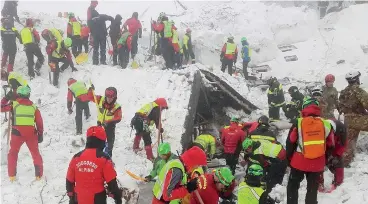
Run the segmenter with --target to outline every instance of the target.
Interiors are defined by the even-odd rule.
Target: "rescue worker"
[[[277,184],[281,184],[287,167],[286,156],[286,152],[282,145],[265,140],[254,140],[247,138],[243,141],[242,146],[245,152],[244,154],[244,158],[249,160],[248,166],[253,164],[257,164],[261,165],[264,169],[265,173],[265,180],[267,184],[266,192],[271,192],[272,188]]]
[[[97,14],[98,16],[98,12],[96,10],[97,4],[98,6],[98,1],[96,0],[91,0],[90,5],[87,10],[87,26],[91,29],[92,24],[92,20],[93,16]]]
[[[13,26],[14,28],[14,20],[20,24],[20,20],[18,15],[17,12],[18,1],[9,0],[5,0],[3,8],[1,12],[2,17],[8,18],[10,22],[12,28]]]
[[[343,183],[344,177],[344,170],[343,155],[345,148],[347,144],[347,137],[346,126],[340,121],[334,118],[329,120],[330,124],[331,122],[332,129],[334,133],[334,142],[335,146],[332,152],[328,152],[326,155],[327,161],[327,166],[331,172],[332,173],[334,174],[334,178],[331,185],[329,189],[325,189],[323,173],[321,175],[321,179],[319,185],[319,192],[331,192],[334,190]]]
[[[222,167],[224,168],[219,168],[215,170],[211,173],[207,173],[202,175],[198,178],[198,192],[201,199],[204,203],[215,204],[219,203],[219,198],[221,198],[228,201],[232,200],[232,192],[235,187],[234,177],[231,171],[228,167]],[[201,204],[196,194],[192,193],[190,204]]]
[[[12,26],[11,21],[7,18],[3,18],[5,19],[2,19],[1,33],[2,47],[1,69],[5,69],[5,67],[7,63],[8,58],[9,58],[9,62],[7,68],[7,72],[12,72],[13,70],[15,58],[17,50],[16,42],[16,38],[18,38],[20,43],[22,43],[20,35],[16,28]]]
[[[119,62],[120,66],[124,69],[128,66],[129,60],[129,52],[131,51],[132,47],[132,38],[133,38],[130,32],[127,31],[129,30],[123,30],[121,36],[118,41],[117,44],[118,54],[119,58]]]
[[[176,28],[172,30],[173,35],[172,38],[172,46],[174,50],[173,67],[175,69],[181,69],[182,67],[183,50],[179,42],[179,38],[178,33]],[[172,24],[175,25],[174,21],[172,21]]]
[[[263,167],[258,164],[253,164],[249,166],[249,167],[244,181],[240,183],[237,189],[237,192],[238,204],[247,204],[251,203],[258,204],[275,204],[275,200],[274,200],[267,194],[270,192],[265,191],[265,186],[262,185],[262,183],[264,172]]]
[[[47,43],[48,44],[52,42],[50,41],[62,41],[63,39],[63,33],[62,31],[55,28],[50,28],[52,29],[44,29],[41,34],[41,35],[43,38]]]
[[[105,187],[105,181],[106,183],[108,192],[114,200],[116,204],[122,204],[122,193],[117,184],[117,175],[111,158],[102,151],[105,146],[106,134],[104,128],[97,126],[91,126],[87,131],[87,139],[86,148],[74,155],[69,164],[66,177],[66,189],[69,199],[69,204],[87,203],[94,204],[106,203],[107,193]]]
[[[278,82],[276,78],[274,77],[272,77],[266,81],[269,86],[269,88],[267,93],[269,109],[269,117],[271,121],[279,120],[280,118],[280,107],[284,106],[285,102],[285,101],[282,84]]]
[[[155,55],[160,56],[162,53],[162,47],[161,45],[162,37],[161,33],[157,33],[154,39],[154,44],[152,49],[154,50]],[[167,15],[163,12],[161,12],[158,17],[157,22],[151,22],[154,23],[157,25],[161,24],[162,22],[162,18]],[[154,30],[152,25],[151,29]]]
[[[348,167],[354,158],[355,154],[356,144],[360,131],[368,131],[368,116],[367,112],[368,108],[368,93],[360,87],[360,79],[361,73],[357,71],[351,71],[346,74],[345,78],[348,82],[348,86],[340,92],[339,102],[339,106],[341,113],[344,113],[344,120],[347,125],[347,147],[344,153],[344,166]]]
[[[138,37],[141,38],[142,38],[142,27],[141,23],[138,19],[138,12],[133,12],[132,17],[126,20],[123,26],[125,30],[129,30],[132,36],[132,41],[131,58],[134,60],[136,53],[137,55],[138,49]]]
[[[187,194],[197,190],[198,186],[198,177],[191,180],[188,179],[188,174],[191,174],[193,170],[200,166],[207,166],[207,159],[204,151],[197,147],[192,147],[186,151],[177,159],[170,160],[162,169],[159,174],[153,188],[153,195],[152,204],[162,204],[170,202],[171,203],[179,203]]]
[[[72,115],[73,111],[72,108],[73,98],[75,98],[76,113],[75,117],[76,125],[76,134],[78,135],[82,134],[82,115],[84,111],[84,114],[87,121],[90,116],[90,112],[88,103],[89,103],[92,90],[94,88],[93,84],[88,90],[85,83],[78,81],[73,78],[69,78],[68,83],[67,81],[68,86],[67,103],[68,113]]]
[[[176,28],[172,23],[172,21],[169,21],[167,16],[164,16],[160,19],[163,21],[159,24],[155,24],[157,23],[154,21],[152,23],[152,27],[156,33],[161,35],[161,42],[162,54],[165,61],[165,65],[167,69],[171,69],[173,68],[174,58],[174,50],[172,45],[173,29],[177,29]]]
[[[203,133],[197,136],[193,142],[193,146],[196,146],[200,148],[204,151],[205,151],[208,158],[211,160],[216,152],[216,139],[213,135],[209,134],[206,134],[204,131]]]
[[[246,137],[246,133],[245,132],[241,130],[241,128],[238,123],[239,122],[237,118],[233,117],[230,122],[230,125],[225,127],[220,130],[221,138],[221,142],[224,148],[224,154],[226,161],[226,166],[227,164],[230,168],[233,174],[235,174],[236,165],[238,164],[238,159],[240,154],[242,142],[245,138]]]
[[[318,100],[320,109],[321,109],[321,117],[326,118],[327,111],[327,107],[328,105],[324,97],[323,98],[322,87],[318,85],[314,87],[310,90],[310,98],[314,98],[314,99]]]
[[[28,74],[31,78],[31,79],[35,77],[35,71],[38,76],[40,75],[40,70],[44,62],[44,57],[40,49],[39,45],[40,41],[40,37],[37,31],[33,27],[33,20],[29,18],[26,21],[26,27],[22,29],[20,33],[21,35],[22,44],[24,45],[28,63],[27,62],[28,68]],[[38,57],[37,58],[36,65],[34,62],[34,56]]]
[[[9,101],[14,101],[18,98],[17,91],[18,87],[22,86],[26,86],[30,88],[27,81],[23,78],[23,76],[16,72],[11,72],[9,73],[4,70],[2,70],[1,73],[1,77],[2,81],[7,81],[10,88],[10,91],[3,97],[1,101],[1,105],[5,105],[9,103]]]
[[[107,138],[108,155],[112,158],[112,151],[114,146],[115,136],[115,132],[116,124],[120,122],[122,118],[122,110],[121,105],[116,102],[117,98],[117,89],[114,87],[108,87],[105,91],[105,96],[102,96],[96,95],[95,103],[98,104],[99,109],[98,116],[98,120],[97,125],[99,126],[103,126],[106,132]]]
[[[33,161],[35,170],[35,174],[36,180],[40,180],[43,175],[43,161],[39,151],[38,144],[43,141],[43,122],[41,114],[39,110],[35,104],[29,99],[31,90],[28,86],[19,86],[17,89],[17,93],[19,97],[11,103],[1,107],[1,112],[11,112],[12,116],[12,127],[10,145],[10,149],[8,155],[8,175],[11,182],[16,181],[18,153],[23,143],[27,143],[26,144],[32,156]]]
[[[191,37],[192,30],[189,28],[187,28],[186,31],[185,35],[183,37],[182,46],[184,54],[184,59],[183,64],[187,65],[191,57],[191,61],[193,65],[196,61],[195,60],[195,54],[194,54],[192,42]]]
[[[275,132],[272,130],[271,129],[269,122],[269,118],[266,116],[264,115],[260,117],[257,122],[258,125],[254,131],[250,132],[248,137],[253,140],[255,141],[264,140],[269,141],[273,143],[277,143],[276,136]]]
[[[325,118],[334,118],[334,109],[335,109],[339,110],[338,101],[338,92],[336,88],[333,85],[335,81],[335,79],[334,75],[330,74],[327,74],[325,78],[325,84],[322,88],[322,96],[326,102],[327,107],[323,116]]]
[[[110,38],[113,49],[113,66],[118,65],[118,54],[119,56],[118,47],[118,41],[120,38],[121,34],[120,27],[122,22],[122,18],[121,15],[117,14],[115,17],[114,21],[111,23],[109,33]],[[129,59],[129,56],[128,57]]]
[[[161,119],[162,111],[169,108],[167,102],[165,98],[158,98],[154,101],[146,104],[137,111],[131,121],[131,127],[135,129],[136,133],[134,140],[133,147],[133,151],[135,152],[139,151],[139,145],[142,138],[143,138],[147,159],[153,161],[154,157],[153,158],[152,147],[151,133],[149,127],[149,126],[154,123],[157,129],[161,133],[165,132],[161,125]]]
[[[77,71],[78,71],[75,67],[73,62],[71,53],[70,53],[69,49],[72,45],[72,40],[69,38],[67,38],[61,41],[53,41],[47,46],[46,51],[50,58],[49,59],[49,65],[53,73],[53,85],[58,87],[59,73],[64,71],[65,70],[70,66],[72,68],[72,72]],[[63,65],[59,67],[59,63],[63,63]]]
[[[89,40],[88,42],[90,31],[89,27],[85,24],[82,25],[81,34],[81,39],[82,49],[84,46],[84,52],[87,53],[89,52]]]
[[[327,120],[320,118],[321,111],[318,105],[320,103],[315,99],[311,98],[304,101],[301,116],[291,128],[286,143],[286,152],[288,161],[291,168],[287,189],[287,204],[298,204],[298,192],[300,185],[300,183],[306,175],[307,183],[307,192],[305,200],[305,204],[317,204],[317,198],[320,174],[324,172],[324,167],[326,163],[325,158],[326,151],[333,147],[333,139],[334,135],[331,129],[331,125]]]
[[[251,57],[251,49],[249,48],[249,44],[246,37],[242,37],[241,39],[242,47],[241,54],[243,61],[243,74],[246,80],[248,79],[248,73],[247,69],[248,65],[251,60],[250,55]]]
[[[227,67],[229,75],[232,75],[233,71],[232,67],[236,64],[237,58],[238,53],[237,46],[234,42],[234,37],[230,36],[227,41],[222,48],[221,54],[220,57],[220,61],[222,62],[222,66],[221,71],[224,72]]]
[[[304,98],[304,95],[301,93],[300,92],[296,86],[292,86],[288,89],[288,93],[289,93],[291,97],[291,101],[285,104],[282,108],[285,114],[285,115],[291,122],[296,120],[300,115],[301,109],[302,111],[302,106]]]
[[[74,57],[77,57],[82,51],[81,32],[82,26],[80,22],[78,22],[73,13],[70,13],[69,16],[69,21],[67,25],[67,37],[71,39],[72,39],[72,53]]]
[[[167,163],[172,160],[176,159],[180,158],[179,157],[171,152],[171,147],[169,143],[165,142],[163,143],[161,143],[158,148],[158,153],[159,157],[157,157],[154,161],[153,168],[148,176],[145,177],[145,181],[148,182],[152,181],[156,176],[158,176],[161,170],[164,166]]]

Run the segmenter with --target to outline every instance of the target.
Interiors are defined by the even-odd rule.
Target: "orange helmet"
[[[168,106],[167,102],[165,98],[157,98],[154,102],[159,106],[162,108],[167,109],[168,107]]]
[[[107,136],[106,135],[105,129],[103,127],[99,126],[92,126],[89,128],[88,129],[86,134],[87,138],[90,137],[95,137],[99,139],[99,140],[106,141]]]

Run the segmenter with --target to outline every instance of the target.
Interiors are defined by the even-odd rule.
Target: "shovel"
[[[75,58],[77,64],[79,65],[84,63],[88,61],[88,53],[84,53],[84,52],[80,54]]]

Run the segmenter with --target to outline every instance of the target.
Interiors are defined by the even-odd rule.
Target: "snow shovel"
[[[84,53],[84,52],[80,54],[75,58],[77,64],[79,65],[84,63],[88,61],[88,53]]]
[[[131,65],[133,69],[137,69],[139,66],[139,65],[134,59],[132,62],[132,65]]]
[[[136,180],[141,181],[145,181],[145,179],[133,173],[128,170],[124,171],[131,177]]]

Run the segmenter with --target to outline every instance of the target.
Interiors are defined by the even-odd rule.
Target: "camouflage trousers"
[[[347,127],[347,138],[348,142],[343,156],[344,158],[344,165],[345,167],[349,166],[353,159],[354,159],[357,141],[360,131],[368,131],[368,115],[364,115],[346,116],[345,114],[345,124]]]

